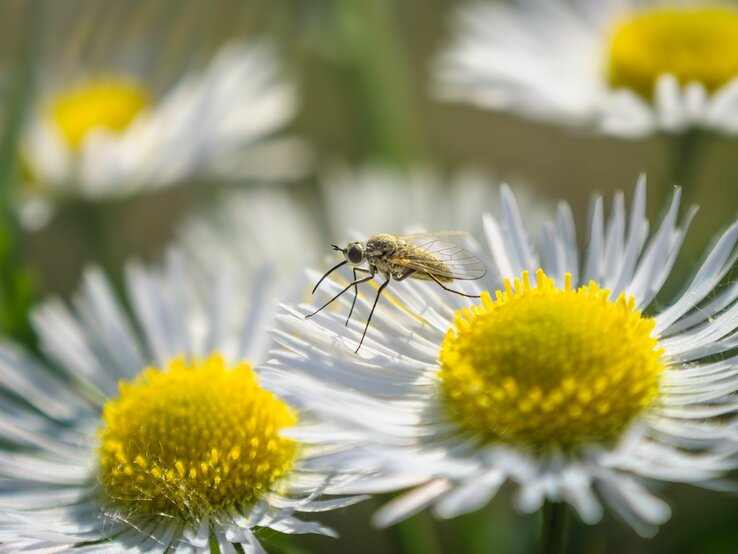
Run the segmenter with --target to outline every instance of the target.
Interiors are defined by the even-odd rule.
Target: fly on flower
[[[335,270],[347,264],[352,265],[353,281],[327,302],[314,312],[305,317],[310,317],[318,313],[353,287],[354,297],[346,322],[347,326],[353,312],[358,294],[358,285],[372,280],[378,272],[384,276],[385,280],[379,287],[361,338],[355,352],[359,351],[367,332],[373,314],[380,296],[391,280],[402,281],[408,278],[433,281],[445,290],[465,297],[474,298],[480,297],[449,289],[445,284],[457,280],[475,280],[484,276],[487,270],[483,262],[460,246],[439,239],[443,237],[464,236],[464,232],[449,231],[434,233],[422,233],[403,236],[388,234],[378,234],[371,237],[365,242],[357,241],[348,243],[345,248],[332,244],[333,249],[342,252],[345,259],[325,273],[312,290],[313,295],[325,278]],[[358,278],[357,273],[366,273],[366,277]],[[366,267],[358,267],[366,263]]]

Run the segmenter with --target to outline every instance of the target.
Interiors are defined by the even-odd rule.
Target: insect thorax
[[[366,251],[369,256],[377,257],[388,256],[392,255],[398,248],[406,247],[408,243],[404,240],[396,236],[389,234],[378,234],[369,238],[366,243]]]
[[[452,281],[444,275],[449,271],[445,263],[432,254],[415,245],[408,242],[402,238],[389,234],[378,234],[369,238],[366,244],[366,251],[367,261],[382,273],[391,275],[393,279],[400,279],[413,269],[399,261],[410,259],[421,262],[433,274],[437,281],[444,282]],[[425,280],[434,280],[422,271],[415,271],[410,278]]]

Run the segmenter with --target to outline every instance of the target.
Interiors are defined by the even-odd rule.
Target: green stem
[[[441,554],[441,547],[435,529],[434,522],[426,510],[394,526],[394,530],[402,552],[406,554]]]
[[[0,333],[14,338],[30,346],[34,345],[34,336],[30,326],[28,313],[36,298],[36,281],[32,273],[25,265],[20,253],[21,248],[15,237],[17,233],[3,223],[0,227]]]
[[[18,165],[18,145],[29,101],[32,96],[32,73],[33,61],[37,44],[38,29],[40,16],[34,4],[29,4],[21,16],[21,22],[24,38],[19,47],[12,76],[9,80],[13,89],[6,100],[3,112],[4,118],[0,143],[0,191],[3,207],[7,209],[10,204],[16,200],[15,195],[19,170]]]
[[[566,505],[561,502],[554,502],[547,500],[544,505],[542,516],[542,547],[541,552],[544,554],[563,554],[564,550],[565,542],[566,512]]]
[[[19,19],[24,38],[19,45],[10,81],[12,88],[5,102],[4,118],[0,134],[0,332],[31,345],[35,340],[29,323],[28,312],[36,297],[35,279],[25,262],[21,242],[22,238],[15,212],[19,183],[18,145],[28,104],[31,97],[33,60],[37,44],[40,15],[36,4],[29,4],[22,12]]]
[[[405,52],[397,32],[394,12],[397,3],[392,0],[333,0],[338,44],[353,76],[352,82],[356,92],[358,118],[372,155],[380,159],[402,165],[408,165],[422,157],[424,148],[420,117],[417,111],[417,95],[412,90],[411,70],[405,59]]]
[[[667,136],[670,142],[669,147],[667,174],[667,181],[664,188],[664,192],[669,191],[675,186],[680,186],[682,190],[682,201],[684,205],[688,205],[698,199],[700,170],[704,161],[710,136],[707,132],[697,129],[691,129],[686,132]],[[665,198],[659,200],[665,201]]]
[[[98,202],[81,200],[76,207],[78,211],[76,215],[84,241],[88,248],[87,256],[103,269],[109,276],[113,277],[119,273],[120,260],[118,254],[119,244],[118,240],[119,224],[117,220],[118,202],[114,200],[107,202]]]

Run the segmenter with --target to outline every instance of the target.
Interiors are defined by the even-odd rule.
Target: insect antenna
[[[337,269],[349,262],[344,260],[333,267],[324,274],[316,284],[312,290],[311,294],[314,294],[317,289],[324,279],[330,274]],[[342,250],[334,245],[333,245],[335,249]]]

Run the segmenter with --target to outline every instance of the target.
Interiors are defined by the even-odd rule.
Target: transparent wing
[[[410,247],[400,255],[391,257],[390,262],[438,277],[461,280],[475,280],[484,276],[487,271],[485,264],[471,253],[456,244],[443,241],[437,237],[456,236],[462,236],[469,233],[457,232],[444,232],[440,233],[422,233],[400,237],[409,243]]]
[[[418,243],[425,239],[438,238],[458,237],[469,236],[471,233],[464,231],[441,231],[439,232],[427,232],[415,233],[401,236],[401,238],[409,242]]]

